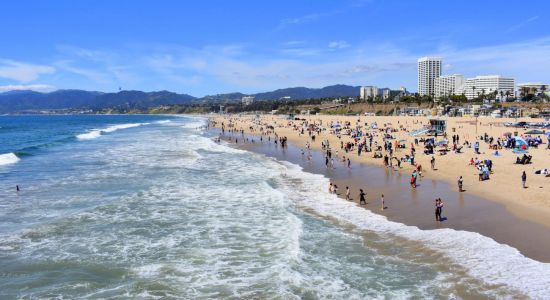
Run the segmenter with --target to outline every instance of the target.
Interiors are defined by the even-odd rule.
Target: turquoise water
[[[548,266],[523,257],[513,249],[476,234],[445,229],[425,231],[389,221],[326,193],[327,178],[304,172],[297,166],[214,142],[208,132],[198,128],[206,122],[201,118],[161,116],[22,116],[0,118],[0,298],[106,298],[261,299],[465,298],[507,298],[527,296],[543,299],[550,289]]]

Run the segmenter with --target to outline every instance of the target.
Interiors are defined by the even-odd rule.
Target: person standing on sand
[[[348,186],[346,186],[346,200],[348,200],[349,202],[350,198],[350,190]]]
[[[521,177],[522,183],[522,187],[525,188],[526,188],[526,180],[527,178],[526,173],[524,170]]]
[[[385,210],[385,206],[384,195],[383,193],[381,196],[381,210]]]
[[[434,170],[435,170],[435,156],[432,156],[430,163],[431,163],[431,169]]]
[[[347,160],[347,164],[348,168],[351,168],[350,164],[351,164],[349,157]]]
[[[360,189],[359,198],[360,199],[359,203],[360,205],[364,204],[366,205],[367,203],[365,197],[366,194],[364,193],[363,189]]]
[[[458,186],[459,192],[463,192],[463,178],[461,175],[458,180]]]

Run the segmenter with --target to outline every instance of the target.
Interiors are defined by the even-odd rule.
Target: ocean
[[[297,165],[213,141],[214,134],[204,129],[207,120],[199,117],[131,115],[111,116],[84,116],[0,116],[0,298],[193,299],[355,299],[376,298],[393,299],[550,298],[550,265],[524,257],[517,250],[476,233],[446,229],[424,230],[391,221],[327,193],[328,177],[305,172]]]

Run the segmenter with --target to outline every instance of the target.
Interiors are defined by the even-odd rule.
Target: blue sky
[[[0,90],[27,89],[46,91],[57,89],[80,89],[113,92],[119,88],[149,91],[167,90],[199,96],[237,91],[251,93],[295,86],[318,87],[335,84],[372,85],[395,88],[406,86],[409,90],[416,91],[416,59],[421,56],[436,55],[443,57],[445,74],[460,73],[468,77],[477,75],[498,74],[515,77],[517,82],[535,81],[550,82],[550,1],[385,1],[379,0],[295,1],[132,1],[128,0],[106,1],[19,1],[3,2],[0,12],[1,43],[0,52]]]

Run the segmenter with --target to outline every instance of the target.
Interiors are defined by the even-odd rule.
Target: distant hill
[[[99,110],[108,108],[145,109],[166,105],[187,104],[240,102],[244,94],[239,92],[204,96],[200,99],[186,94],[179,94],[167,91],[148,92],[138,91],[122,91],[115,93],[106,93],[93,91],[75,90],[58,90],[50,93],[43,93],[32,91],[11,91],[0,93],[0,113],[11,113],[25,111],[64,109],[86,109]],[[295,100],[315,98],[340,97],[354,97],[359,96],[359,86],[333,85],[321,88],[313,88],[299,87],[280,89],[274,91],[252,94],[258,100],[277,100],[287,96],[291,100]]]
[[[355,97],[360,95],[359,86],[337,85],[334,85],[321,88],[313,88],[299,87],[280,89],[271,92],[259,93],[252,95],[258,100],[274,100],[279,99],[285,97],[290,97],[295,100],[304,99],[316,98],[339,97]]]
[[[92,91],[76,90],[58,90],[50,93],[41,93],[33,91],[12,91],[0,93],[0,113],[8,113],[29,110],[56,109],[93,109],[97,110],[105,108],[115,107],[140,108],[140,109],[154,107],[162,105],[181,104],[188,103],[196,98],[186,94],[178,94],[166,91],[153,92],[131,91],[123,91],[116,93],[105,93]]]
[[[245,94],[238,92],[233,93],[219,94],[205,96],[201,98],[197,99],[197,101],[205,103],[217,103],[224,102],[222,103],[229,102],[239,102],[241,101],[243,96],[247,96]]]

